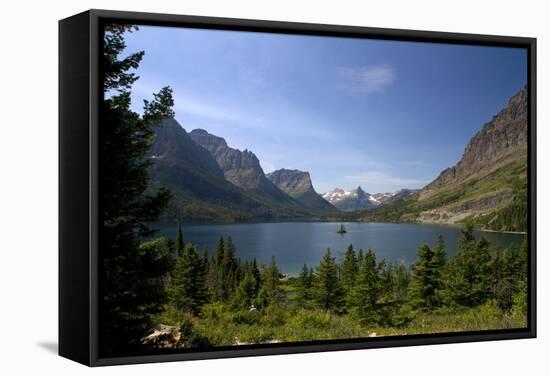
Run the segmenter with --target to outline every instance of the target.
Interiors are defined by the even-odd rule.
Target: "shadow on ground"
[[[56,342],[39,342],[38,341],[37,346],[53,354],[57,355],[58,353],[58,343]]]

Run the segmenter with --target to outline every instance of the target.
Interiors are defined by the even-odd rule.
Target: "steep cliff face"
[[[201,129],[195,129],[189,133],[193,141],[205,149],[208,150],[217,162],[223,173],[226,180],[260,198],[271,201],[276,204],[284,205],[292,208],[297,212],[305,213],[305,208],[292,198],[279,189],[266,177],[257,157],[254,153],[248,150],[241,151],[230,147],[223,138],[209,133]]]
[[[247,150],[242,151],[229,147],[223,138],[213,135],[202,129],[196,129],[190,132],[191,138],[199,145],[208,150],[215,159],[223,172],[226,179],[232,183],[244,189],[257,189],[262,185],[265,175],[255,154]]]
[[[279,189],[292,196],[296,196],[309,191],[314,191],[309,172],[306,172],[298,170],[291,170],[282,168],[266,175]]]
[[[528,114],[527,91],[525,87],[509,100],[508,105],[483,126],[481,130],[472,138],[466,147],[463,155],[459,162],[454,166],[442,171],[439,177],[425,187],[421,192],[419,198],[421,200],[427,199],[442,190],[448,189],[463,184],[471,179],[488,175],[500,167],[526,156],[527,142],[527,118]]]
[[[436,223],[456,223],[468,219],[481,224],[488,228],[496,228],[491,224],[498,223],[501,228],[516,229],[506,223],[506,218],[523,215],[523,207],[526,203],[526,199],[519,199],[525,192],[527,170],[528,104],[527,91],[525,87],[511,98],[506,106],[477,132],[468,143],[461,158],[456,165],[446,169],[433,181],[418,192],[406,199],[384,205],[361,214],[360,219],[367,220]],[[514,222],[523,222],[519,217]]]
[[[311,211],[317,213],[336,212],[337,209],[321,197],[314,189],[311,180],[309,172],[300,171],[300,170],[280,169],[267,174],[267,178],[277,186],[281,190],[295,199],[307,207]]]
[[[150,187],[154,189],[163,188],[169,189],[172,194],[170,205],[165,215],[165,220],[202,221],[237,221],[264,218],[297,217],[303,216],[306,211],[302,208],[297,208],[299,204],[273,186],[277,194],[284,196],[289,203],[278,201],[272,197],[244,189],[226,180],[223,170],[210,151],[197,144],[175,119],[164,119],[155,130],[155,139],[149,152],[149,156],[153,162],[149,171],[150,179]]]
[[[165,118],[155,129],[155,140],[149,152],[150,157],[160,160],[175,159],[190,163],[195,167],[203,169],[217,176],[223,177],[223,172],[216,161],[211,154],[195,143],[189,135],[174,118]]]

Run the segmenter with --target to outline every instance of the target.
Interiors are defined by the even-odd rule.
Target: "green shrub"
[[[250,311],[242,310],[244,311],[239,311],[233,314],[232,321],[236,324],[241,324],[252,325],[259,324],[262,318],[262,316],[260,312],[256,311]]]

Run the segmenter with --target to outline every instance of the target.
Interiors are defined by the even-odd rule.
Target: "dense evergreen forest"
[[[176,241],[155,237],[155,231],[149,224],[155,222],[166,208],[171,197],[170,192],[164,189],[152,190],[148,185],[148,170],[152,162],[145,156],[153,141],[155,124],[164,118],[173,116],[172,89],[165,87],[144,103],[143,115],[130,110],[131,85],[138,79],[134,72],[144,55],[142,51],[120,58],[125,48],[124,33],[134,30],[129,26],[109,26],[105,32],[103,62],[105,98],[100,109],[102,136],[100,197],[102,202],[100,241],[100,356],[117,356],[148,352],[187,349],[203,349],[215,346],[376,336],[525,327],[527,306],[527,244],[502,250],[494,248],[485,238],[475,239],[471,223],[464,226],[456,255],[447,260],[443,238],[433,245],[420,245],[414,265],[393,264],[376,258],[375,250],[357,249],[350,245],[341,261],[328,249],[318,265],[305,265],[299,276],[290,277],[281,273],[274,256],[268,264],[237,258],[237,246],[230,238],[221,238],[212,254],[185,241],[185,232],[178,224]]]
[[[202,348],[231,345],[421,333],[432,333],[526,327],[527,293],[527,245],[512,246],[505,251],[492,247],[485,238],[475,239],[472,226],[467,224],[462,231],[458,253],[448,260],[442,236],[434,246],[424,244],[418,248],[417,261],[411,265],[389,263],[383,260],[377,260],[375,252],[359,250],[350,245],[339,261],[328,248],[318,265],[311,267],[304,265],[299,276],[287,277],[277,267],[275,257],[266,265],[236,257],[236,246],[230,238],[220,238],[214,253],[211,257],[208,250],[198,251],[194,245],[184,242],[179,228],[176,243],[163,238],[141,244],[143,248],[155,249],[173,262],[163,281],[165,301],[164,311],[152,318],[158,329],[142,341],[148,348]]]

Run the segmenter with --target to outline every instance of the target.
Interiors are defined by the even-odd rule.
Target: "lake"
[[[435,245],[439,233],[444,237],[448,257],[455,255],[461,227],[451,226],[420,224],[359,223],[345,223],[347,233],[342,235],[336,233],[341,223],[321,222],[272,222],[266,223],[218,224],[194,224],[182,225],[183,241],[195,244],[200,251],[207,246],[212,257],[220,236],[231,236],[235,245],[237,256],[243,260],[255,258],[262,263],[269,262],[273,254],[281,271],[291,274],[297,274],[305,263],[309,266],[317,266],[328,246],[337,258],[341,259],[350,242],[357,251],[360,247],[365,251],[370,248],[375,252],[378,261],[383,259],[396,263],[413,263],[416,258],[417,247],[425,243]],[[518,234],[476,231],[476,237],[484,236],[495,246],[504,248],[512,244],[521,244],[525,235]],[[160,230],[160,235],[175,239],[176,225],[156,225]]]

